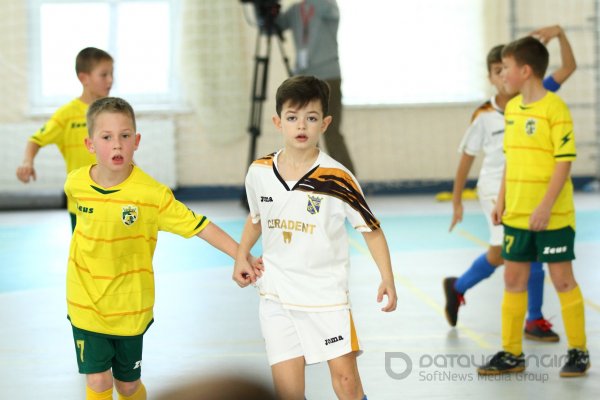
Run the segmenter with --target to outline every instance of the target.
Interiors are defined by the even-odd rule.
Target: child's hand
[[[30,163],[24,163],[23,165],[19,166],[16,172],[16,175],[19,180],[24,183],[28,183],[31,179],[36,180],[36,175],[35,170],[32,164]]]
[[[381,283],[378,290],[377,302],[381,303],[385,294],[388,299],[387,303],[385,307],[381,308],[381,311],[388,312],[395,311],[397,304],[397,296],[394,282],[393,280],[387,281],[383,280]]]
[[[551,213],[551,207],[548,207],[542,204],[540,204],[534,211],[530,217],[529,224],[529,229],[532,231],[541,231],[546,230],[550,219]]]
[[[562,28],[558,25],[552,25],[554,26],[549,26],[538,29],[530,33],[530,35],[537,39],[545,45],[549,42],[552,38],[557,37],[563,32]]]
[[[264,270],[264,266],[262,257],[253,257],[251,254],[248,259],[249,262],[253,269],[256,276],[258,277],[262,277],[262,273]]]
[[[504,213],[504,204],[503,204],[499,202],[496,204],[492,210],[491,215],[491,219],[493,224],[496,225],[501,225],[502,223],[502,217]]]
[[[236,259],[233,272],[232,279],[242,288],[256,282],[257,275],[253,267],[249,261],[250,257],[246,258],[240,258]]]
[[[462,203],[458,203],[460,204],[453,204],[453,215],[451,224],[449,228],[449,232],[451,232],[457,223],[458,223],[462,222],[463,218],[463,207]]]

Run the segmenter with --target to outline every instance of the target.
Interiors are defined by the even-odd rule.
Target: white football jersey
[[[348,294],[349,246],[345,223],[347,219],[353,228],[361,232],[368,232],[379,229],[379,222],[369,209],[359,185],[353,175],[342,165],[321,151],[310,171],[290,187],[279,174],[276,161],[281,151],[257,160],[250,166],[246,179],[246,189],[252,222],[261,224],[262,234],[263,260],[265,271],[257,283],[260,295],[281,303],[284,308],[315,312],[350,308]]]

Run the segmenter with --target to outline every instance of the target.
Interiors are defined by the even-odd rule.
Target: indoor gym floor
[[[365,391],[371,400],[422,399],[477,399],[532,398],[593,399],[600,393],[598,374],[600,351],[600,272],[600,193],[576,195],[577,227],[575,273],[586,300],[586,323],[589,348],[593,365],[586,378],[564,379],[557,376],[567,348],[558,299],[546,278],[544,312],[562,338],[558,345],[525,341],[524,350],[530,361],[525,374],[480,379],[475,372],[475,366],[500,349],[500,306],[503,287],[502,270],[468,292],[466,307],[461,308],[458,327],[450,329],[443,315],[442,278],[462,273],[485,248],[487,228],[477,201],[466,201],[465,221],[451,234],[447,233],[452,211],[450,203],[436,203],[432,196],[373,197],[368,199],[373,210],[381,221],[390,246],[399,299],[397,311],[389,314],[381,312],[376,301],[379,274],[360,235],[351,233],[351,271],[350,290],[356,328],[365,353],[357,359]],[[198,377],[219,373],[243,374],[270,385],[270,377],[258,320],[258,296],[253,288],[240,289],[231,279],[232,261],[197,238],[188,240],[161,232],[154,260],[156,287],[155,322],[145,336],[142,376],[151,399],[164,389]],[[66,311],[64,281],[70,234],[66,210],[0,212],[0,398],[13,400],[50,399],[71,400],[84,399],[84,377],[77,373],[74,348]],[[237,201],[188,202],[193,210],[205,214],[238,240],[246,214]],[[310,400],[335,399],[325,363],[307,367],[306,397]]]

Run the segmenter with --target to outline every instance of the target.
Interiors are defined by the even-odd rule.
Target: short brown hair
[[[88,132],[89,137],[93,137],[93,132],[96,119],[99,114],[107,112],[110,113],[118,113],[126,115],[131,119],[134,130],[136,130],[136,121],[134,111],[130,104],[123,99],[116,97],[106,97],[98,100],[91,104],[86,115]]]
[[[82,73],[90,73],[97,64],[102,61],[109,61],[113,62],[113,59],[111,55],[105,51],[94,47],[88,47],[81,50],[78,54],[76,58],[76,63],[75,68],[77,74]]]
[[[547,48],[539,40],[529,36],[511,42],[502,49],[502,57],[513,57],[519,66],[528,65],[532,70],[534,75],[542,80],[548,67],[549,59],[549,54]]]
[[[491,68],[493,64],[502,63],[502,51],[505,46],[503,45],[498,45],[494,47],[488,52],[486,60],[488,73],[491,73]]]
[[[300,76],[291,77],[287,79],[281,84],[276,93],[276,113],[280,116],[284,104],[289,101],[294,106],[303,107],[313,100],[317,100],[321,103],[324,117],[328,115],[329,98],[330,90],[328,84],[324,81],[312,76]]]

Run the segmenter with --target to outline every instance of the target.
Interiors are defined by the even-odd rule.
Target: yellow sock
[[[113,389],[112,387],[109,389],[103,392],[96,392],[87,386],[86,387],[86,400],[112,400],[113,398]]]
[[[504,351],[517,355],[522,354],[523,327],[527,306],[527,292],[514,293],[505,291],[502,304],[502,344]]]
[[[586,347],[585,321],[583,297],[579,287],[579,285],[570,291],[566,292],[558,292],[559,299],[561,304],[562,314],[569,349],[576,348],[583,351],[587,350]]]
[[[145,400],[147,399],[147,395],[145,387],[142,382],[135,393],[130,396],[125,396],[119,393],[118,399],[121,400]]]

